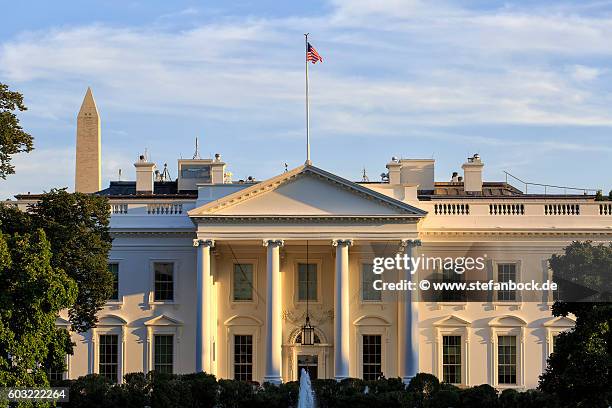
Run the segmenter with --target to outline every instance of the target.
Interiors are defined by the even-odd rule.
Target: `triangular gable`
[[[183,322],[165,315],[161,315],[146,321],[144,323],[145,326],[179,326],[183,325]]]
[[[386,216],[423,217],[427,212],[310,165],[304,165],[209,203],[190,211],[188,216],[195,217],[218,216],[269,216],[289,215],[312,216]]]
[[[434,326],[453,327],[461,327],[470,326],[471,322],[468,321],[458,317],[454,315],[449,315],[439,320],[434,323]]]
[[[569,328],[574,327],[576,323],[575,320],[568,316],[559,316],[551,319],[547,321],[543,324],[545,327],[554,327],[559,328],[557,327]]]

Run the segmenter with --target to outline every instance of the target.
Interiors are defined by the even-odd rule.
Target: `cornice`
[[[419,235],[422,237],[471,237],[475,236],[482,237],[506,237],[510,236],[515,237],[585,237],[605,237],[612,238],[612,231],[572,231],[568,230],[564,231],[554,230],[526,231],[488,231],[484,230],[480,231],[463,231],[457,230],[455,231],[419,231]]]
[[[316,223],[328,223],[332,222],[337,223],[356,221],[384,221],[396,223],[417,223],[421,216],[405,214],[407,215],[345,215],[341,216],[333,215],[328,216],[326,215],[255,215],[251,216],[245,215],[204,215],[192,216],[196,222],[221,223],[242,222],[246,221],[254,223],[281,222],[293,222],[298,221]]]

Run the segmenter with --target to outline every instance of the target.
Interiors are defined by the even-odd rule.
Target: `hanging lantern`
[[[302,327],[301,345],[306,346],[310,346],[314,345],[314,327],[312,327],[310,323],[309,316],[308,317],[307,315],[305,324]]]

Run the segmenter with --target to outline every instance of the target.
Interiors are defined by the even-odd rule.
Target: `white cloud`
[[[26,93],[29,114],[73,134],[74,117],[84,91],[83,84],[92,85],[99,104],[103,101],[104,119],[120,113],[193,118],[230,124],[241,122],[248,133],[249,128],[271,129],[269,133],[298,138],[303,134],[303,27],[317,34],[314,41],[326,62],[311,69],[313,129],[331,139],[354,135],[376,137],[399,137],[409,129],[425,134],[440,126],[499,125],[612,126],[611,87],[605,80],[606,66],[612,61],[612,19],[606,14],[589,15],[582,12],[598,7],[509,7],[479,11],[450,1],[426,2],[421,0],[399,1],[333,0],[329,13],[315,17],[259,18],[250,16],[226,18],[197,24],[198,10],[189,8],[159,17],[163,24],[146,27],[120,27],[98,24],[60,27],[21,34],[0,43],[0,77]],[[512,148],[595,151],[600,144],[535,141],[519,137],[512,142],[495,139],[465,140],[471,143],[499,143]],[[118,149],[105,164],[105,178],[115,178],[118,168],[131,169],[131,160],[117,155]],[[37,185],[64,180],[71,186],[72,164],[65,169],[70,178],[59,172]],[[189,18],[191,29],[174,30],[167,27],[177,27],[182,18]],[[13,186],[7,181],[3,191],[27,190],[28,186]],[[51,159],[62,155],[57,151],[37,151]],[[21,180],[34,175],[23,170]]]

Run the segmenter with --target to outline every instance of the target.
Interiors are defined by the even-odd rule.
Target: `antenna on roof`
[[[193,157],[194,161],[196,159],[201,159],[199,151],[199,145],[198,138],[196,135],[195,142],[195,151]]]
[[[288,172],[288,163],[285,162],[284,165],[284,171],[287,172]]]
[[[167,166],[167,163],[164,163],[164,167],[163,172],[162,172],[160,177],[160,181],[171,181],[171,177]]]
[[[121,181],[122,171],[122,170],[120,167],[118,170],[118,181]]]
[[[364,165],[362,176],[362,182],[368,182],[370,181],[369,178],[366,173],[366,169]]]

